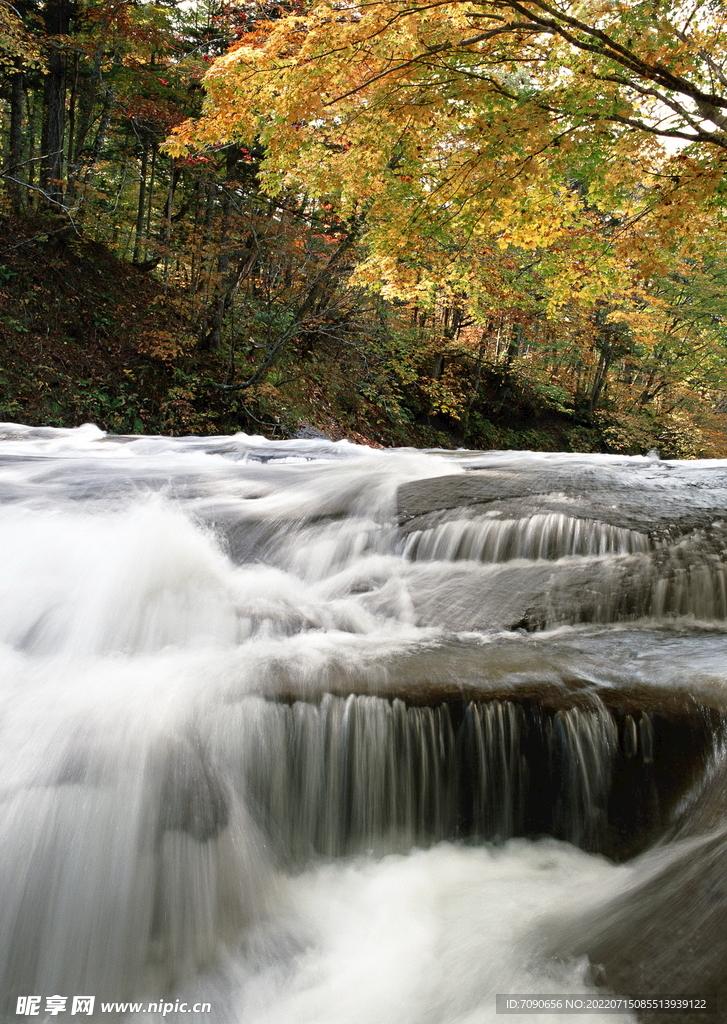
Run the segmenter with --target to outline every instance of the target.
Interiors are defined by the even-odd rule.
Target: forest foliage
[[[191,431],[241,428],[288,433],[303,421],[388,443],[594,448],[685,456],[727,453],[723,417],[727,404],[727,184],[727,6],[719,0],[489,0],[416,4],[402,0],[284,0],[278,2],[78,0],[0,0],[0,127],[3,133],[0,292],[6,388],[23,387],[36,414],[64,424],[92,415],[109,429]],[[95,252],[97,264],[138,291],[153,314],[121,328],[121,298],[106,301],[100,327],[85,300],[74,303],[49,273],[26,287],[34,259],[77,268]],[[123,366],[146,385],[122,406],[75,399],[74,366],[91,381],[85,391],[113,404]],[[30,354],[48,370],[32,379],[66,397],[33,406],[33,384],[16,367]],[[51,354],[42,346],[42,316],[53,318]],[[115,360],[92,351],[117,337]],[[21,419],[11,395],[4,415]]]

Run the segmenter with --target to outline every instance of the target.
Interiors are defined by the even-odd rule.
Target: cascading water
[[[373,451],[345,443],[219,439],[112,438],[91,427],[70,431],[4,425],[0,442],[0,836],[0,1008],[9,1020],[204,1021],[208,1024],[478,1024],[495,1019],[496,993],[684,992],[727,990],[727,928],[720,926],[727,769],[722,723],[727,704],[725,524],[727,465],[591,456]],[[71,1013],[75,997],[95,996],[94,1011]]]

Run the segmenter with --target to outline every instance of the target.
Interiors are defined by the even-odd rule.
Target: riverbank
[[[0,266],[0,334],[4,343],[0,377],[0,419],[71,428],[89,421],[112,433],[215,434],[244,431],[269,437],[320,436],[382,446],[645,453],[655,448],[665,458],[727,457],[727,414],[714,409],[713,397],[700,408],[659,410],[605,409],[591,415],[564,402],[564,395],[529,376],[527,362],[482,366],[476,399],[463,414],[449,415],[430,401],[435,378],[422,373],[392,383],[389,365],[375,366],[374,385],[362,375],[363,361],[370,371],[370,353],[339,346],[321,347],[314,353],[292,350],[252,387],[239,388],[240,362],[234,342],[214,351],[201,351],[190,299],[163,267],[143,268],[119,259],[104,245],[49,220],[7,222],[8,236],[18,240],[2,254]],[[245,331],[245,324],[236,326],[238,341]]]

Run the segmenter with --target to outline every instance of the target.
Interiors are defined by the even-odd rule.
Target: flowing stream
[[[496,994],[708,996],[718,1022],[727,1018],[727,764],[723,725],[727,702],[727,463],[532,453],[376,451],[343,442],[230,438],[111,437],[90,426],[69,430],[0,426],[0,1013],[11,1019],[229,1024],[481,1024],[496,1020]],[[554,1014],[565,1021],[637,1020],[627,1011],[613,1014]],[[94,1011],[71,1014],[73,997],[95,996]],[[662,1018],[674,1022],[698,1019],[687,1012]]]

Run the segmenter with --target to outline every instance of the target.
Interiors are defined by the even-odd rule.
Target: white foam
[[[244,1024],[496,1024],[495,994],[592,993],[585,980],[586,962],[547,964],[540,955],[540,922],[567,905],[582,912],[628,880],[631,871],[551,840],[536,842],[513,840],[501,848],[469,849],[446,844],[408,855],[325,864],[291,880],[275,921],[258,927],[222,971],[175,991],[175,1000],[210,1001],[223,1019]],[[546,1019],[581,1024],[605,1020],[623,1024],[630,1016],[555,1014]],[[513,1015],[513,1024],[532,1023],[532,1017]]]

